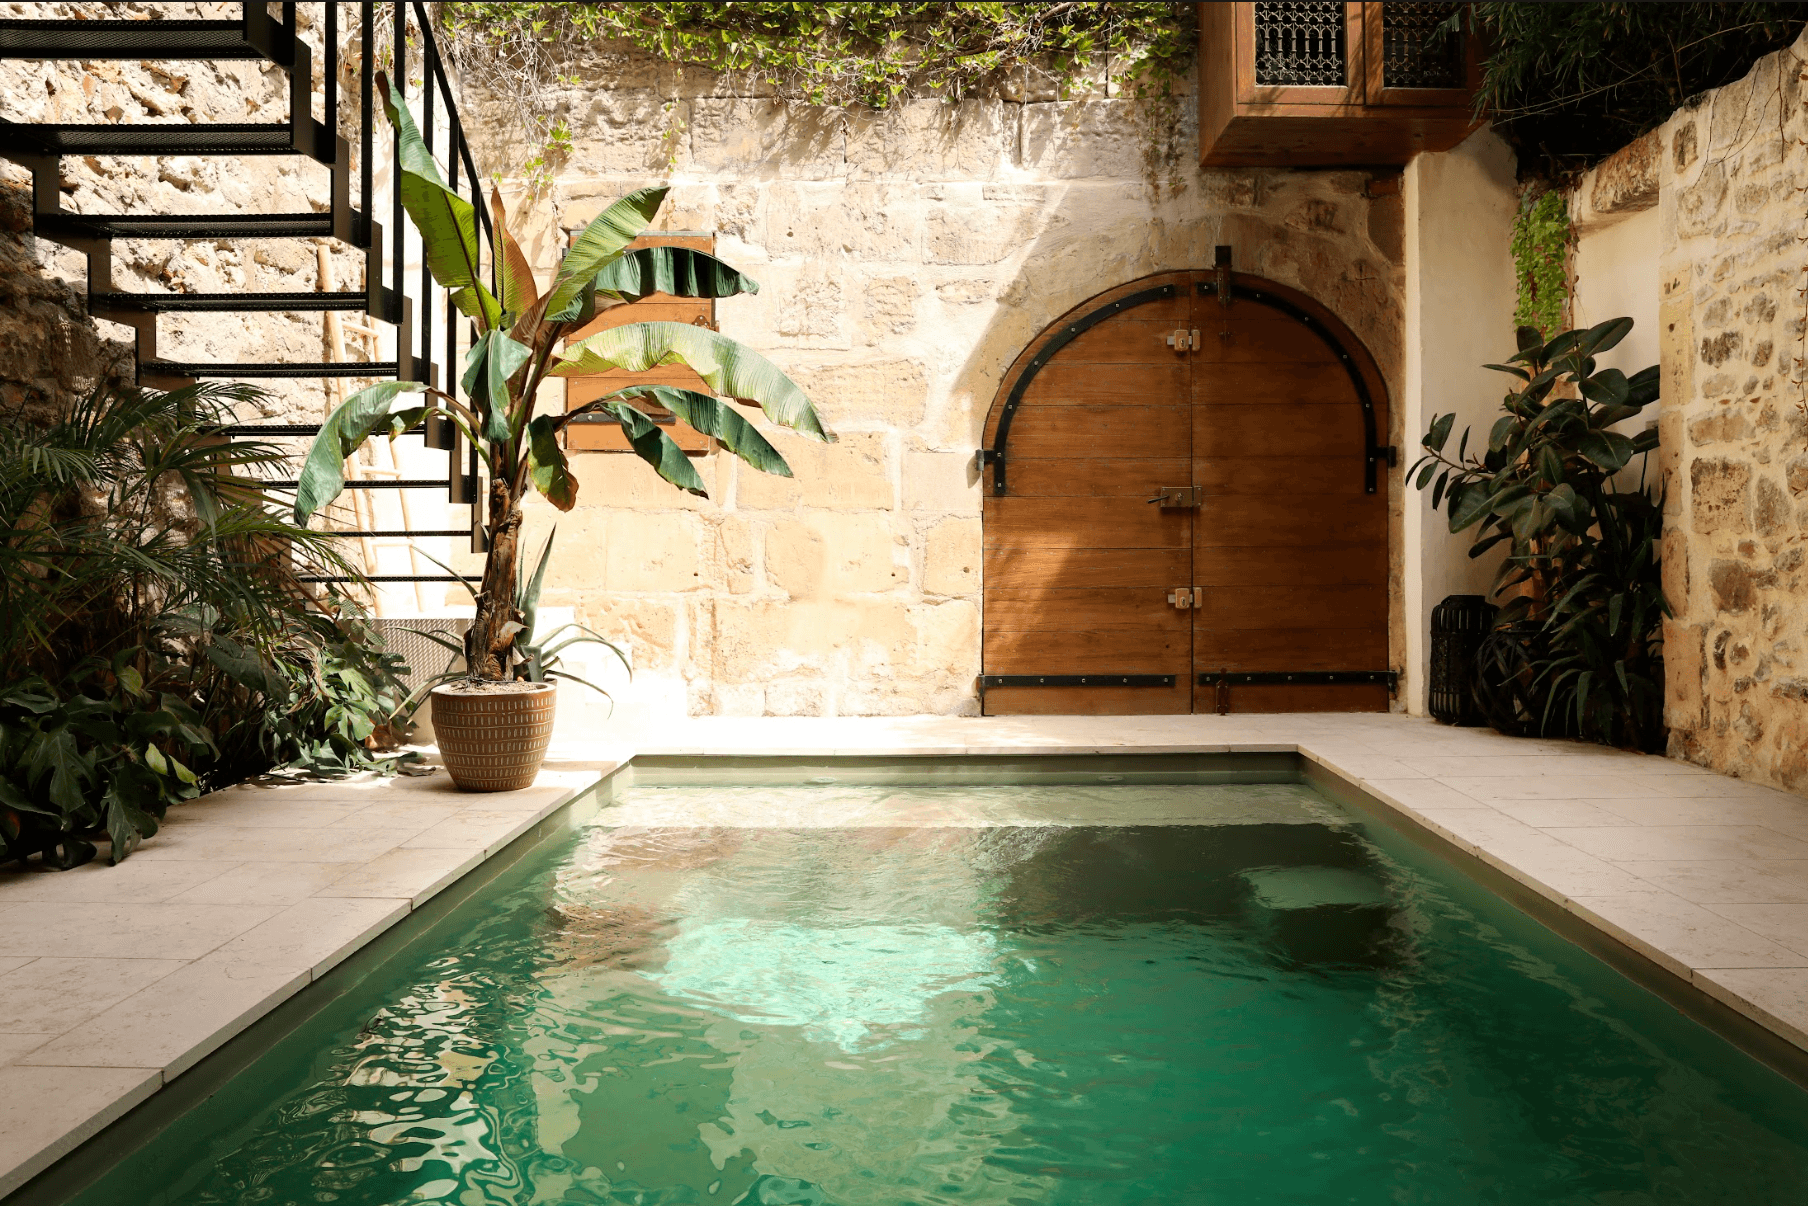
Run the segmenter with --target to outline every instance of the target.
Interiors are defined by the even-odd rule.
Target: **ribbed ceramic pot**
[[[556,684],[541,683],[536,690],[486,693],[462,691],[454,683],[433,688],[431,714],[441,757],[455,785],[462,790],[480,792],[516,790],[533,784],[552,737],[556,705]]]

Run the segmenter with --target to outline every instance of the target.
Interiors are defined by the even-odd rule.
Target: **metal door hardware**
[[[1202,507],[1203,501],[1203,488],[1196,486],[1189,487],[1160,487],[1158,494],[1145,501],[1151,504],[1159,504],[1162,509],[1181,509]]]
[[[1176,608],[1181,610],[1202,608],[1204,601],[1203,588],[1196,586],[1181,586],[1173,589],[1167,596],[1167,601]]]
[[[1167,345],[1181,351],[1196,350],[1201,347],[1200,334],[1198,330],[1177,329],[1167,335],[1166,340]]]

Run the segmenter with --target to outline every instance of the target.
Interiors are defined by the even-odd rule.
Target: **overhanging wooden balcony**
[[[1438,31],[1457,6],[1445,3],[1256,2],[1198,4],[1201,165],[1209,167],[1303,167],[1404,165],[1416,152],[1450,150],[1477,126],[1471,110],[1479,75],[1477,50],[1468,36]]]

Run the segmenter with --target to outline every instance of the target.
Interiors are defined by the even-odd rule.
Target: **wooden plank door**
[[[1372,372],[1328,314],[1255,278],[1235,277],[1242,290],[1267,298],[1271,305],[1233,292],[1230,306],[1196,288],[1191,326],[1202,331],[1191,374],[1193,479],[1204,491],[1193,534],[1193,580],[1203,588],[1203,605],[1192,612],[1195,679],[1235,672],[1365,672],[1387,668],[1387,508],[1385,471],[1376,471],[1374,493],[1367,492],[1370,430],[1387,431],[1381,381],[1364,379],[1375,427],[1368,428],[1352,372]],[[1196,712],[1386,711],[1389,689],[1375,684],[1214,686],[1197,685]]]
[[[1161,487],[1191,485],[1191,359],[1168,338],[1190,324],[1194,276],[1170,273],[1106,293],[1071,312],[1027,348],[1007,377],[985,433],[988,447],[996,447],[1000,422],[1008,425],[1001,495],[996,488],[998,465],[985,466],[983,696],[985,713],[1149,714],[1190,712],[1192,705],[1192,612],[1173,607],[1167,596],[1191,580],[1192,512],[1148,503]],[[1012,678],[1133,676],[1140,685],[1015,685]]]

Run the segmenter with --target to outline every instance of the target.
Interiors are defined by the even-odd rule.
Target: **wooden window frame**
[[[1374,0],[1349,6],[1364,9],[1363,25],[1365,44],[1365,103],[1370,106],[1394,109],[1405,108],[1446,109],[1469,105],[1480,82],[1480,60],[1476,38],[1464,34],[1462,40],[1462,55],[1464,67],[1464,86],[1455,88],[1386,87],[1383,45],[1385,4]]]
[[[1278,116],[1296,108],[1310,114],[1322,113],[1328,109],[1347,109],[1353,113],[1362,106],[1366,84],[1367,42],[1364,35],[1365,3],[1344,4],[1345,20],[1346,85],[1342,86],[1261,86],[1256,83],[1256,31],[1254,3],[1235,3],[1234,54],[1236,98],[1238,105],[1262,106]]]

